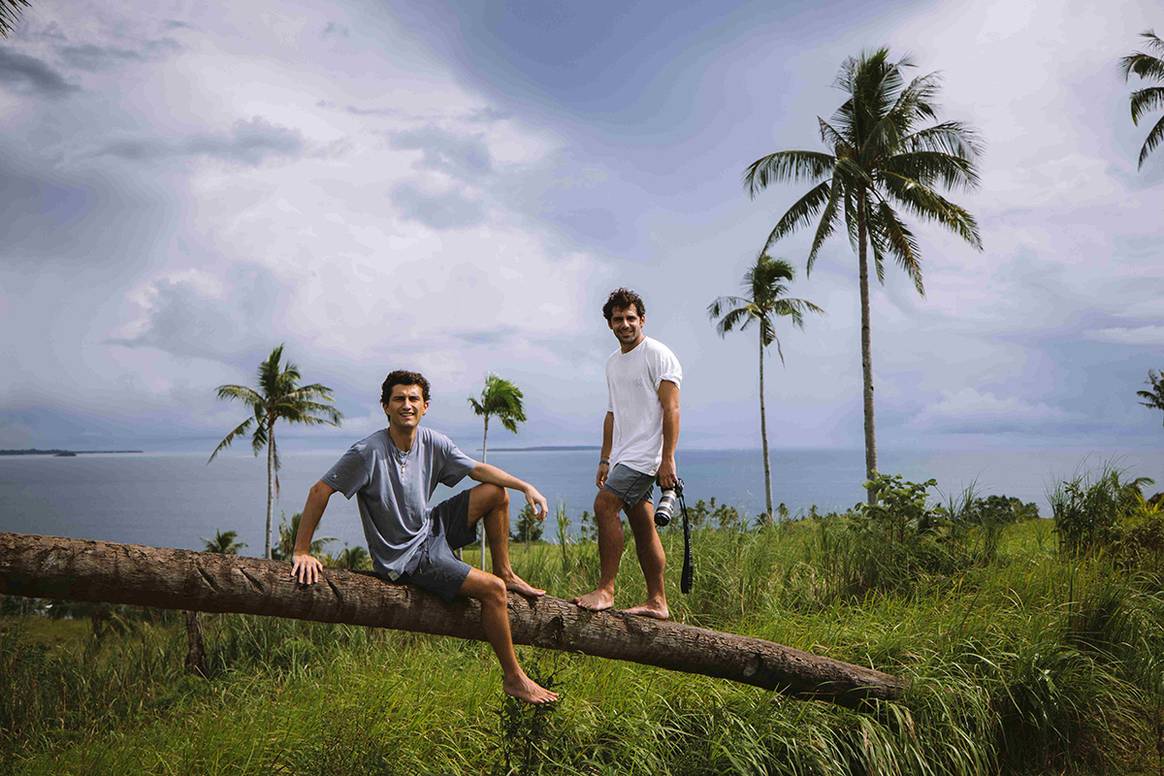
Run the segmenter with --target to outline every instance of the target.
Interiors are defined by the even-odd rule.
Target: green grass
[[[1103,557],[1061,559],[1049,520],[1007,526],[989,564],[966,552],[959,566],[856,592],[829,570],[869,562],[866,546],[821,538],[836,525],[810,520],[746,533],[703,530],[695,535],[696,587],[689,597],[678,593],[678,562],[668,569],[668,588],[676,619],[756,636],[907,676],[914,683],[904,700],[857,712],[818,702],[804,702],[729,682],[590,657],[520,648],[523,663],[562,693],[562,701],[548,714],[505,702],[496,663],[485,644],[411,634],[233,615],[204,616],[212,678],[204,681],[183,675],[184,634],[175,616],[92,640],[87,621],[8,617],[0,628],[0,771],[33,774],[104,773],[520,773],[834,774],[1157,773],[1164,765],[1156,751],[1164,722],[1164,599],[1160,576],[1114,565]],[[517,571],[562,598],[587,590],[596,580],[597,554],[594,545],[534,545],[512,547]],[[629,541],[616,604],[626,606],[642,598],[643,584]],[[664,537],[670,559],[680,559],[681,537],[670,531]]]

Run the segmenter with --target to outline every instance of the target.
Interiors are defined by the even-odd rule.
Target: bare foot
[[[512,591],[524,596],[534,598],[544,596],[546,592],[544,589],[536,588],[531,585],[511,571],[507,574],[499,575],[505,583],[507,590]]]
[[[642,605],[622,610],[624,614],[647,617],[661,620],[665,620],[669,619],[669,609],[665,604],[657,605],[648,603]]]
[[[612,608],[614,600],[612,593],[604,590],[595,590],[590,593],[574,598],[572,602],[582,608],[593,611],[604,611]]]
[[[520,700],[535,704],[551,703],[558,700],[558,694],[544,688],[534,682],[523,673],[511,678],[506,678],[503,682],[503,691],[507,694]]]

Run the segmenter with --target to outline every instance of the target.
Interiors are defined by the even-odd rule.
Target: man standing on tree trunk
[[[636,551],[646,582],[647,600],[625,612],[667,620],[669,614],[664,587],[665,554],[655,528],[652,489],[656,478],[663,489],[674,488],[677,482],[675,454],[680,424],[679,390],[682,377],[681,365],[671,350],[661,343],[644,335],[645,305],[637,293],[621,287],[611,293],[602,311],[620,347],[606,361],[608,404],[603,426],[603,440],[596,481],[599,491],[594,504],[600,559],[600,580],[596,590],[573,599],[578,606],[598,612],[613,607],[615,580],[625,543],[618,511],[625,511],[634,534]]]
[[[503,691],[533,704],[557,701],[557,695],[533,682],[520,667],[513,646],[508,613],[508,590],[532,598],[545,594],[515,575],[508,558],[509,504],[507,488],[521,491],[540,520],[547,514],[547,502],[537,489],[495,467],[469,459],[444,434],[419,426],[430,405],[430,386],[425,378],[417,372],[392,371],[382,385],[381,403],[390,425],[357,443],[309,491],[295,543],[291,575],[303,584],[315,584],[323,567],[310,553],[311,540],[331,495],[338,491],[357,501],[375,572],[394,581],[414,585],[450,601],[461,594],[480,601],[482,625],[503,669]],[[455,556],[453,551],[475,541],[478,521],[483,524],[492,550],[493,574],[470,567]],[[438,483],[452,487],[465,476],[482,483],[430,508],[428,503]]]

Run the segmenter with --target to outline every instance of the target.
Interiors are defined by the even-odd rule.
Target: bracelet
[[[599,461],[599,465],[605,465],[609,466],[611,462],[607,459],[602,459]]]

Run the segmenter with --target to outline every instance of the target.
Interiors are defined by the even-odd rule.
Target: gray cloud
[[[297,157],[303,155],[306,143],[298,130],[274,124],[260,117],[237,121],[230,132],[198,134],[176,143],[155,138],[127,138],[111,141],[100,147],[93,156],[109,156],[138,161],[176,157],[205,156],[252,166],[256,166],[273,157]]]
[[[266,347],[272,331],[277,330],[280,300],[285,298],[288,289],[267,270],[259,266],[239,264],[233,267],[221,281],[211,282],[199,276],[183,276],[159,279],[148,286],[146,308],[133,333],[126,336],[110,338],[108,343],[134,348],[155,348],[176,356],[207,358],[225,362],[249,363]]]
[[[481,223],[485,217],[484,209],[480,203],[466,197],[457,191],[438,193],[425,191],[414,183],[404,182],[394,187],[392,191],[393,202],[401,209],[404,216],[438,230],[465,228]]]
[[[79,90],[77,86],[68,82],[55,70],[40,59],[13,51],[7,48],[0,47],[0,82],[5,83],[18,93],[38,95],[51,98],[59,98]]]
[[[181,49],[181,45],[172,38],[143,41],[140,50],[92,44],[69,45],[60,47],[57,52],[68,67],[88,71],[106,70],[127,63],[137,63],[158,60]]]
[[[392,146],[399,149],[422,151],[422,157],[418,166],[443,172],[460,179],[476,179],[491,172],[492,166],[490,153],[484,138],[479,135],[467,135],[451,132],[436,126],[431,126],[394,133],[390,139]]]

